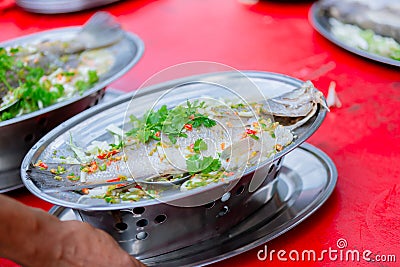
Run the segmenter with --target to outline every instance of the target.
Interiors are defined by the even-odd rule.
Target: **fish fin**
[[[293,130],[298,128],[305,124],[308,120],[309,121],[312,116],[314,116],[317,110],[318,106],[316,105],[314,105],[312,109],[309,113],[308,115],[301,119],[297,121],[293,124],[285,126],[284,127],[290,130]]]
[[[81,50],[90,49],[94,49],[109,46],[120,41],[124,35],[124,31],[122,29],[120,24],[115,20],[113,16],[106,12],[97,12],[87,21],[83,27],[71,41],[71,46],[65,51],[68,53],[75,53]]]
[[[323,93],[318,90],[311,81],[307,80],[303,85],[303,87],[307,89],[308,87],[311,91],[312,89],[313,102],[320,105],[327,110],[330,111],[329,107],[323,94]]]

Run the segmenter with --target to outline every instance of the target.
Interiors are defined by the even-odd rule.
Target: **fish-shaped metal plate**
[[[247,100],[256,100],[276,97],[292,91],[305,83],[292,77],[274,73],[246,71],[242,72],[231,72],[220,72],[188,77],[151,86],[123,96],[109,103],[99,105],[68,120],[42,138],[27,154],[21,167],[21,175],[25,186],[37,196],[58,205],[87,210],[112,210],[140,206],[153,205],[159,201],[155,199],[146,199],[135,202],[110,204],[98,199],[82,198],[82,195],[75,192],[61,192],[45,193],[41,184],[35,179],[30,179],[31,166],[40,160],[51,161],[54,151],[61,155],[66,156],[71,153],[67,143],[72,135],[77,146],[86,147],[94,140],[106,140],[111,141],[112,137],[106,129],[111,124],[119,126],[123,125],[127,110],[139,118],[145,111],[153,107],[156,100],[158,106],[165,104],[175,106],[183,102],[201,97],[210,97],[214,99],[226,99],[229,92]],[[247,169],[243,176],[255,173],[259,168],[277,161],[309,138],[320,126],[326,114],[326,109],[318,104],[318,109],[308,121],[294,130],[295,140],[274,156],[262,162],[257,166]],[[186,199],[190,200],[203,195],[209,196],[225,192],[228,183],[220,182],[189,190],[181,191],[176,187],[163,191],[162,200],[170,202]],[[211,86],[218,83],[218,87]],[[230,88],[225,91],[221,88]]]
[[[329,17],[325,15],[321,7],[320,2],[315,2],[311,7],[309,13],[309,18],[310,22],[314,29],[327,39],[338,46],[350,52],[358,55],[365,58],[382,63],[395,66],[400,66],[400,61],[363,50],[359,48],[351,46],[347,44],[338,38],[334,35],[331,29],[332,27],[329,21]]]

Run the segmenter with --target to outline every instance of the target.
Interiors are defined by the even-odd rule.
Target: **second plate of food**
[[[400,8],[394,4],[395,0],[391,1],[367,1],[349,0],[343,1],[329,0],[331,1],[322,0],[313,4],[309,13],[309,18],[313,28],[326,38],[337,45],[355,54],[379,62],[395,66],[400,66]]]
[[[0,145],[0,192],[23,185],[18,175],[20,165],[25,154],[34,143],[50,130],[69,118],[98,103],[104,94],[105,87],[131,69],[140,59],[144,50],[144,44],[136,34],[125,32],[112,16],[104,12],[98,12],[82,27],[66,27],[37,33],[0,43],[0,56],[4,65],[0,74],[0,137],[2,141]],[[95,42],[90,41],[92,36],[101,36],[105,31],[107,38],[95,38]]]

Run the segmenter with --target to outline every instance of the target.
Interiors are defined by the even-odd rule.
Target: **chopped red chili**
[[[184,127],[186,130],[191,131],[193,130],[193,128],[192,124],[185,124]]]
[[[39,167],[41,169],[48,169],[48,165],[43,162],[40,160],[35,164],[34,165],[35,167]]]
[[[254,135],[258,132],[257,131],[250,129],[246,129],[246,134],[253,135]]]
[[[107,182],[114,182],[121,181],[121,178],[119,177],[115,178],[111,179],[105,181]]]
[[[118,153],[120,151],[118,150],[110,150],[112,151],[105,152],[101,154],[100,154],[96,157],[100,159],[105,159],[109,158],[114,155]]]

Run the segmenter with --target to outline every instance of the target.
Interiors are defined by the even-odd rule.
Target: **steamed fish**
[[[101,48],[112,45],[122,39],[123,33],[119,24],[109,15],[103,12],[97,12],[76,35],[69,39],[57,40],[41,40],[37,42],[10,47],[0,47],[0,121],[2,121],[46,107],[69,98],[92,87],[113,64],[114,60],[112,54]]]
[[[321,0],[319,4],[324,16],[330,17],[331,31],[334,35],[347,44],[376,54],[395,59],[400,60],[400,2],[397,0],[384,0],[380,1],[370,0]]]
[[[165,106],[150,110],[141,118],[130,116],[129,127],[126,131],[112,124],[108,129],[115,139],[113,143],[95,140],[87,147],[82,148],[75,145],[72,138],[69,144],[74,157],[60,159],[55,156],[52,162],[35,162],[30,174],[31,178],[42,190],[64,188],[73,189],[74,185],[81,189],[85,185],[92,188],[94,184],[112,183],[111,189],[106,187],[85,191],[91,195],[98,195],[100,190],[107,197],[118,191],[118,197],[124,189],[127,194],[139,193],[138,189],[142,189],[153,182],[168,177],[168,181],[182,180],[181,191],[215,182],[235,178],[243,169],[264,161],[278,153],[293,142],[295,137],[292,130],[304,124],[306,119],[314,115],[318,107],[326,107],[323,95],[308,81],[301,87],[278,97],[258,103],[233,103],[208,100],[208,102],[190,101],[172,108]],[[282,121],[293,124],[283,125],[274,121],[275,117],[291,119]]]

